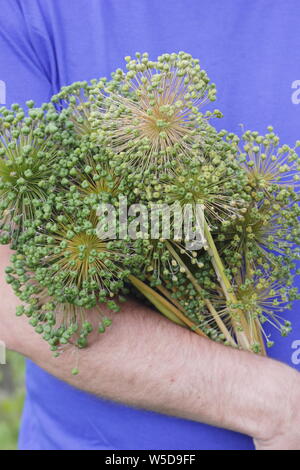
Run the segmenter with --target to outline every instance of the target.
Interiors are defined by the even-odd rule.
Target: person
[[[4,269],[9,263],[10,248],[1,246],[1,294],[0,337],[8,346],[27,356],[27,394],[19,444],[21,449],[111,449],[169,449],[189,450],[198,449],[254,449],[253,439],[257,449],[300,449],[300,393],[299,362],[295,360],[295,345],[300,344],[298,305],[288,315],[295,328],[288,340],[273,332],[276,344],[269,354],[273,359],[235,350],[198,337],[191,332],[173,324],[138,302],[131,299],[114,318],[112,328],[100,339],[94,338],[90,347],[80,353],[80,374],[75,377],[70,374],[74,361],[74,351],[69,350],[58,359],[53,359],[47,345],[34,332],[25,319],[15,319],[14,312],[18,302],[5,282]],[[218,87],[218,107],[225,117],[215,126],[239,133],[241,123],[247,128],[263,132],[272,123],[284,142],[291,144],[299,138],[299,109],[292,101],[292,85],[300,75],[299,63],[300,37],[298,21],[299,5],[297,0],[260,1],[219,0],[129,0],[122,2],[114,0],[2,0],[0,24],[0,80],[4,86],[0,95],[6,105],[34,98],[36,105],[46,101],[63,86],[78,80],[85,80],[108,75],[118,67],[123,67],[123,56],[146,51],[154,58],[162,53],[183,50],[200,59],[200,63]]]

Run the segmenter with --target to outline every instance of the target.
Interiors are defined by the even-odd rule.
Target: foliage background
[[[17,443],[20,421],[24,399],[24,359],[16,353],[8,352],[7,355],[7,365],[0,365],[0,450],[15,450],[17,447]]]

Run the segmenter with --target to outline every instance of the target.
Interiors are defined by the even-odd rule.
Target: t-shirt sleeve
[[[52,93],[51,81],[47,75],[47,71],[43,65],[31,36],[31,25],[24,11],[25,3],[20,0],[1,0],[0,29],[0,105],[5,105],[9,106],[13,103],[18,103],[23,104],[25,101],[33,99],[38,106],[43,102],[48,101]]]

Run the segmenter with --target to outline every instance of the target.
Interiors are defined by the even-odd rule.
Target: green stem
[[[235,347],[237,346],[235,342],[227,328],[209,300],[203,297],[203,291],[200,285],[191,272],[177,253],[172,246],[170,242],[166,242],[168,249],[174,258],[181,267],[184,268],[186,276],[190,280],[194,287],[200,295],[201,298],[205,303],[209,311],[215,320],[219,327],[222,332],[231,345]]]
[[[256,339],[256,340],[259,344],[261,349],[261,353],[263,356],[267,356],[267,354],[263,336],[262,334],[261,325],[259,319],[255,318],[253,322],[253,326]],[[250,279],[252,278],[251,269],[251,267],[249,263],[248,252],[248,250],[246,246],[244,255],[246,271],[246,276]]]
[[[259,320],[255,318],[254,322],[254,326],[257,339],[257,340],[260,345],[261,351],[261,355],[266,356],[267,356],[266,348],[261,330],[261,325]]]
[[[233,292],[232,287],[226,275],[225,270],[223,264],[216,247],[207,222],[204,217],[204,233],[208,246],[208,252],[211,257],[212,263],[226,298],[229,302],[233,304],[237,304],[238,300]],[[240,309],[235,309],[238,319],[234,318],[235,315],[232,315],[232,321],[236,336],[241,347],[247,350],[251,350],[251,347],[249,339],[247,335],[248,331],[248,324],[246,319],[243,313]]]
[[[154,305],[157,309],[169,319],[174,322],[182,326],[187,326],[200,336],[207,337],[203,331],[198,327],[190,320],[178,309],[173,305],[166,299],[159,294],[146,284],[131,274],[128,278],[131,283]]]

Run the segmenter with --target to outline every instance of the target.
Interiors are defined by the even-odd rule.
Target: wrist
[[[0,338],[0,342],[4,343],[7,349],[19,352],[19,345],[18,347],[19,340],[16,336],[13,328],[10,328],[5,325],[1,324]],[[16,319],[17,322],[20,319]]]
[[[267,411],[267,413],[262,421],[258,420],[257,432],[253,439],[268,443],[272,441],[281,435],[285,435],[292,431],[291,428],[292,424],[295,419],[295,413],[298,413],[300,418],[300,374],[293,369],[281,363],[275,363],[278,369],[277,373],[273,374],[267,389],[269,396]]]

